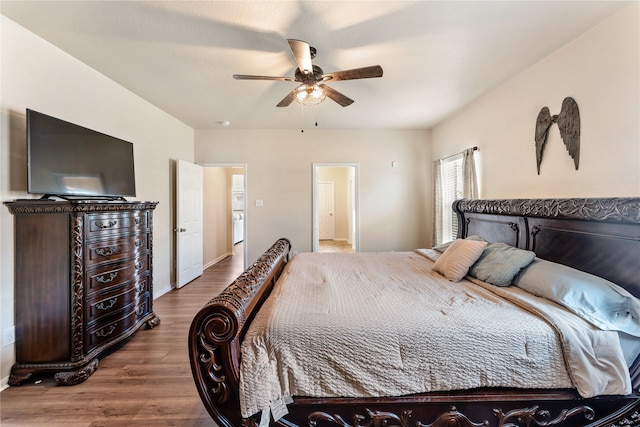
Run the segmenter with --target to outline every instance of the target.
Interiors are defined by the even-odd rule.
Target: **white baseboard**
[[[204,265],[203,264],[203,269],[207,270],[206,269],[212,266],[226,258],[233,255],[233,253],[232,252],[228,252],[224,254],[215,259]]]
[[[9,376],[3,377],[5,378],[0,379],[0,391],[2,391],[8,388],[9,388],[8,382],[9,378]]]
[[[169,285],[162,288],[156,288],[154,285],[154,300],[176,288],[176,284],[174,283]],[[213,265],[230,256],[234,254],[232,252],[228,252],[208,263],[203,266],[203,270],[205,270]]]
[[[162,288],[156,288],[154,285],[153,292],[153,298],[154,300],[167,293],[172,290],[175,287],[171,284]]]

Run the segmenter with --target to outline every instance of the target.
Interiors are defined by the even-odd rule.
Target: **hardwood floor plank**
[[[153,427],[176,426],[185,427],[216,426],[206,411],[197,393],[189,365],[187,336],[191,321],[200,308],[232,282],[243,270],[242,257],[228,257],[204,271],[202,276],[180,289],[171,291],[154,301],[154,310],[162,321],[157,328],[140,330],[112,352],[101,359],[97,370],[86,382],[73,386],[57,386],[51,375],[34,378],[21,386],[8,388],[0,393],[0,424],[4,427],[42,426],[47,427]]]

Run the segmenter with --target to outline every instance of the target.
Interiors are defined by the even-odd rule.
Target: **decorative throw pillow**
[[[469,269],[477,260],[487,246],[489,242],[483,241],[460,239],[453,241],[443,254],[437,260],[433,266],[433,270],[439,273],[449,280],[455,282],[460,281],[467,273]]]
[[[528,267],[522,270],[520,274],[516,276],[513,283],[519,287],[535,295],[540,296],[560,304],[600,329],[620,331],[640,338],[640,300],[621,287],[604,279],[564,265],[536,258]]]
[[[529,265],[535,259],[535,253],[531,251],[516,248],[503,243],[493,243],[488,246],[474,265],[469,270],[470,275],[488,283],[498,286],[509,286],[518,272],[523,268]]]

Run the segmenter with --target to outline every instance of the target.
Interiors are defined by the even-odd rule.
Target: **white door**
[[[320,240],[330,240],[334,239],[335,226],[334,207],[334,182],[319,182],[318,202],[319,214],[319,232],[318,236]]]
[[[177,203],[176,214],[176,239],[177,245],[176,286],[180,288],[201,275],[203,271],[203,171],[201,166],[178,159],[177,163],[176,180]]]

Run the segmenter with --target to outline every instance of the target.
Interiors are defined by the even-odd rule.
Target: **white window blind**
[[[452,205],[454,201],[463,197],[463,171],[462,166],[463,156],[460,154],[442,160],[442,179],[441,183],[442,187],[442,243],[456,239],[458,229],[457,218],[452,209]]]

